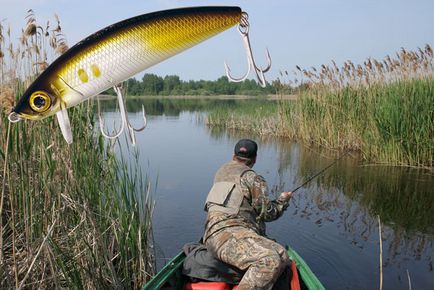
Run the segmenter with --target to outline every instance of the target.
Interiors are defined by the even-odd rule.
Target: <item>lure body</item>
[[[66,109],[75,105],[110,88],[144,70],[225,30],[239,23],[242,11],[239,7],[194,7],[162,11],[142,15],[119,22],[97,32],[78,43],[53,62],[29,87],[11,113],[10,119],[15,121],[22,118],[38,120],[57,113],[59,121],[67,119]],[[63,110],[63,116],[59,115]]]

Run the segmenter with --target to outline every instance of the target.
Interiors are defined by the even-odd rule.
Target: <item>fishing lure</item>
[[[72,134],[67,109],[76,105],[114,86],[117,96],[123,122],[122,129],[117,135],[107,137],[116,138],[127,124],[132,140],[135,131],[142,131],[146,125],[139,129],[135,129],[129,124],[124,105],[124,97],[118,84],[146,69],[207,39],[239,23],[242,27],[246,27],[247,14],[238,7],[190,7],[156,12],[142,15],[125,20],[107,27],[89,36],[75,45],[57,59],[31,84],[12,111],[9,116],[10,122],[16,122],[22,119],[38,120],[56,114],[63,136],[68,143],[72,143]],[[250,46],[247,34],[247,41],[246,45]],[[253,62],[249,60],[249,72],[250,66]],[[227,71],[229,77],[229,67]]]

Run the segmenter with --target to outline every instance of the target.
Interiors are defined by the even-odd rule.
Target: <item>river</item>
[[[289,244],[302,256],[327,289],[378,289],[380,277],[379,263],[380,253],[378,222],[380,216],[382,228],[383,289],[409,289],[409,277],[413,289],[434,289],[433,257],[434,225],[434,177],[432,172],[402,167],[378,166],[362,164],[356,156],[345,156],[323,174],[296,193],[283,217],[267,225],[267,234],[282,244]],[[241,138],[255,139],[259,146],[257,162],[254,169],[268,180],[270,194],[273,198],[283,191],[291,190],[338,158],[334,154],[276,138],[262,138],[248,133],[211,129],[205,125],[206,112],[210,107],[238,105],[252,101],[208,100],[160,100],[152,99],[144,101],[148,114],[148,128],[136,135],[138,144],[135,148],[143,171],[151,183],[155,205],[153,224],[157,265],[161,266],[180,251],[185,243],[200,240],[206,215],[203,209],[203,203],[216,171],[222,164],[231,159],[235,143]],[[129,104],[130,118],[133,124],[140,124],[141,114],[134,102]],[[118,116],[113,112],[109,112],[104,115],[109,120]]]

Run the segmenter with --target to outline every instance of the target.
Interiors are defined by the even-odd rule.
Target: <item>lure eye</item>
[[[51,104],[51,98],[44,92],[40,91],[36,91],[31,95],[29,103],[31,108],[36,112],[38,113],[42,113],[46,111],[50,108]]]

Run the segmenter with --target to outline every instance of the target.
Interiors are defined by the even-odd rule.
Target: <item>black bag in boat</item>
[[[244,271],[223,262],[215,258],[202,243],[195,242],[184,245],[183,250],[186,255],[186,257],[183,264],[182,273],[194,281],[198,281],[202,280],[216,282],[225,282],[231,284],[238,284],[244,275]]]
[[[195,242],[184,245],[183,250],[186,255],[183,265],[182,271],[183,275],[188,276],[193,281],[201,281],[224,282],[231,284],[238,284],[241,280],[245,272],[235,267],[221,261],[217,259],[207,250],[206,246],[201,243]],[[291,273],[288,267],[282,274],[276,282],[272,290],[290,290],[290,283]]]

